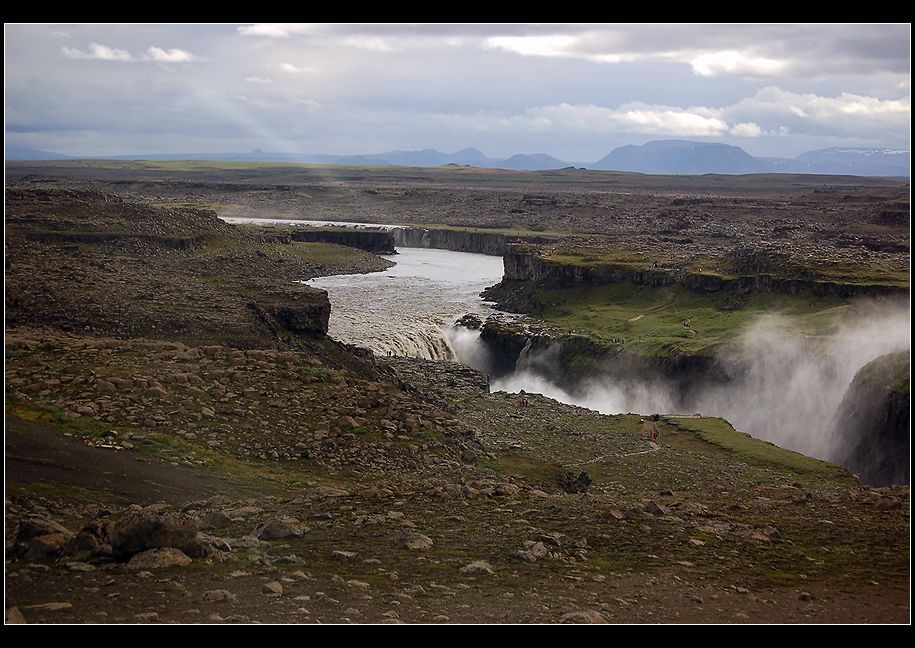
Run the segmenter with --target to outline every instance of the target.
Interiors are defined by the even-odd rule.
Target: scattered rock
[[[408,588],[404,590],[404,593],[414,598],[425,597],[427,596],[427,592],[422,586],[417,584]]]
[[[23,543],[27,543],[35,537],[53,534],[73,535],[72,531],[52,520],[44,518],[32,517],[21,522],[15,540],[16,544]]]
[[[538,559],[547,556],[549,552],[543,542],[537,541],[539,542],[530,542],[526,548],[516,552],[516,557],[525,562],[534,562]]]
[[[331,558],[336,560],[343,561],[352,561],[358,556],[358,552],[351,552],[339,550],[334,550],[331,555]]]
[[[653,501],[645,505],[642,509],[646,512],[656,516],[662,516],[670,514],[670,509],[666,506]]]
[[[397,541],[399,545],[407,549],[414,550],[425,550],[431,548],[433,545],[433,541],[429,537],[419,533],[411,531],[403,531],[398,537]]]
[[[192,563],[190,558],[179,549],[172,547],[161,547],[152,549],[135,554],[128,563],[128,568],[133,569],[157,569],[180,566],[186,566]]]
[[[559,486],[564,492],[575,494],[588,492],[587,491],[593,481],[586,472],[577,473],[572,472],[567,472],[559,477]]]
[[[253,535],[259,539],[264,541],[275,540],[293,537],[302,537],[307,530],[298,520],[292,517],[284,516],[271,518],[255,527]]]
[[[609,622],[598,612],[591,610],[586,610],[584,611],[579,611],[563,614],[560,618],[560,623],[577,623],[600,624],[605,624]]]
[[[225,515],[234,520],[239,518],[244,519],[257,515],[263,512],[263,509],[255,506],[244,506],[224,511]]]
[[[279,595],[283,594],[283,587],[281,583],[277,581],[272,581],[263,585],[262,589],[262,593],[274,595]]]
[[[205,591],[202,595],[202,600],[205,602],[233,602],[237,600],[237,598],[235,594],[227,590],[221,589]]]
[[[44,560],[61,554],[64,548],[73,536],[73,534],[54,533],[35,537],[28,543],[28,548],[25,555],[26,560]]]
[[[469,563],[460,569],[460,573],[471,574],[479,574],[494,575],[494,571],[492,567],[488,562],[481,560]]]
[[[159,615],[155,612],[149,612],[147,613],[142,613],[134,615],[137,620],[142,623],[150,622],[158,619]]]
[[[197,521],[188,515],[168,510],[161,505],[153,505],[139,511],[129,512],[115,522],[111,534],[111,546],[116,556],[129,556],[150,549],[162,547],[173,547],[181,550],[189,555],[199,554],[198,527]]]

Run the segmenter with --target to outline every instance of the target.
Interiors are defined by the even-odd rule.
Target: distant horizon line
[[[273,155],[287,158],[294,157],[348,158],[367,157],[377,157],[392,153],[411,154],[426,153],[453,156],[466,151],[479,153],[484,159],[496,161],[506,161],[516,157],[546,156],[565,163],[564,160],[544,151],[514,153],[506,156],[491,156],[474,146],[468,146],[460,148],[451,153],[432,147],[418,148],[394,148],[378,152],[364,153],[333,153],[308,151],[300,152],[266,151],[258,147],[248,151],[211,152],[127,153],[101,155],[95,154],[77,155],[27,146],[7,146],[5,148],[5,162],[7,149],[20,150],[52,155],[58,158],[77,160],[110,160],[130,158],[140,160],[147,159],[197,161],[215,160],[229,156]],[[740,149],[753,158],[765,160],[777,159],[794,160],[807,153],[823,151],[877,151],[900,154],[910,153],[910,149],[885,146],[855,147],[849,146],[833,146],[806,150],[793,156],[779,155],[755,155],[746,151],[742,146],[717,142],[672,138],[651,140],[640,144],[626,144],[615,147],[601,157],[605,157],[620,149],[631,147],[639,148],[651,144],[663,142],[677,142],[695,144],[706,146],[717,146]],[[49,161],[55,158],[12,158],[12,161]],[[570,167],[588,163],[580,161],[568,161]],[[263,161],[287,161],[281,159]]]

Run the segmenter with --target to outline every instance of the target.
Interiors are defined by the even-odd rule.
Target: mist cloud
[[[784,447],[836,463],[845,459],[849,440],[834,427],[833,419],[855,374],[872,360],[889,353],[910,352],[911,338],[908,302],[858,300],[831,336],[811,337],[800,334],[790,321],[773,314],[759,318],[718,359],[731,375],[727,385],[679,385],[646,370],[627,372],[615,370],[601,378],[583,381],[574,387],[561,387],[551,378],[561,373],[555,357],[557,346],[522,359],[513,373],[492,381],[492,390],[539,392],[563,402],[579,405],[610,414],[632,412],[644,414],[662,413],[701,414],[725,418],[741,431]],[[459,351],[457,358],[475,360]]]

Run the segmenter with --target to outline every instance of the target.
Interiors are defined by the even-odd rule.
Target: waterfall
[[[456,318],[473,312],[485,319],[492,309],[478,296],[483,289],[500,281],[502,276],[502,257],[420,248],[400,248],[398,256],[391,258],[398,264],[385,271],[367,274],[325,277],[310,281],[310,285],[327,290],[331,304],[331,311],[328,334],[335,339],[368,349],[381,356],[394,355],[436,360],[454,360],[457,356],[453,344],[461,345],[467,340],[459,339],[450,326]]]

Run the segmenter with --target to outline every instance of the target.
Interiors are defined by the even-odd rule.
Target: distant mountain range
[[[769,170],[764,163],[751,156],[739,147],[713,143],[702,143],[674,140],[657,140],[638,146],[631,145],[617,148],[593,165],[592,168],[609,170],[630,171],[651,174],[740,174],[765,172]]]
[[[910,152],[906,150],[851,148],[832,148],[809,151],[794,158],[777,158],[753,157],[739,147],[721,144],[674,140],[657,140],[638,146],[625,146],[616,149],[589,168],[657,174],[708,174],[789,173],[905,177],[910,176]]]
[[[677,140],[655,140],[640,146],[629,145],[615,149],[596,163],[580,165],[584,168],[658,174],[692,175],[704,174],[793,173],[908,177],[910,173],[910,152],[906,150],[851,148],[830,148],[806,152],[794,158],[753,157],[741,148],[722,144]],[[545,170],[566,168],[573,165],[544,153],[515,155],[505,159],[488,157],[475,148],[465,148],[450,155],[433,149],[415,151],[395,150],[384,153],[346,156],[314,154],[269,153],[258,149],[249,153],[229,154],[175,154],[115,156],[99,159],[144,160],[196,160],[294,162],[326,164],[430,167],[452,165],[521,170]],[[45,160],[68,159],[65,155],[28,148],[6,147],[6,160]]]

